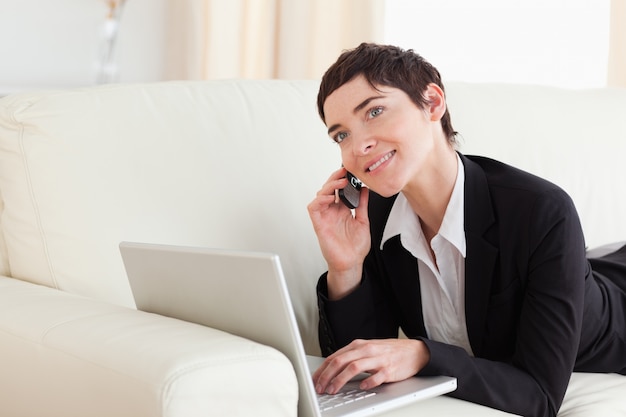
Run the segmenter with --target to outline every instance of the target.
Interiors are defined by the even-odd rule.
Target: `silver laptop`
[[[324,359],[306,355],[303,346],[278,256],[274,254],[240,251],[122,242],[120,250],[135,300],[138,309],[208,326],[250,339],[275,348],[287,356],[292,363],[299,383],[298,415],[302,417],[369,416],[413,402],[441,395],[456,390],[456,379],[449,377],[414,377],[400,382],[385,384],[341,405],[323,404],[314,389],[311,374]],[[358,381],[354,381],[346,390],[358,387]],[[342,396],[331,396],[331,402]]]

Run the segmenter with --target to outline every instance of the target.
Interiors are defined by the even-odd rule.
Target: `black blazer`
[[[372,248],[365,260],[363,277],[359,288],[341,300],[332,302],[327,299],[325,275],[318,282],[318,301],[320,314],[319,335],[323,354],[327,355],[356,339],[397,338],[399,326],[409,338],[419,338],[427,344],[432,358],[419,375],[450,375],[458,378],[458,389],[449,395],[525,416],[555,416],[562,402],[573,369],[614,372],[626,369],[624,308],[620,317],[609,318],[610,312],[606,307],[607,299],[617,296],[608,291],[602,278],[595,277],[585,256],[585,244],[577,212],[569,196],[554,184],[505,164],[486,158],[461,155],[465,171],[466,299],[466,318],[468,334],[474,357],[467,354],[462,348],[428,340],[423,321],[417,260],[401,246],[399,236],[391,238],[380,251],[383,230],[395,198],[385,198],[371,192],[369,208]],[[621,332],[622,344],[615,346],[615,332]],[[621,293],[622,307],[626,297]]]

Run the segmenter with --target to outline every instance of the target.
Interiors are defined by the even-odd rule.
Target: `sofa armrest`
[[[93,300],[10,278],[0,277],[0,386],[3,414],[15,416],[115,416],[119,417],[164,416],[170,417],[263,415],[282,416],[297,416],[298,387],[293,369],[288,359],[275,349],[210,328]]]

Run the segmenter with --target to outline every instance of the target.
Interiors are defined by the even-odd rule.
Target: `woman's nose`
[[[375,146],[376,141],[373,135],[365,132],[361,132],[363,133],[358,134],[353,142],[354,146],[353,152],[357,155],[364,155],[370,152]]]

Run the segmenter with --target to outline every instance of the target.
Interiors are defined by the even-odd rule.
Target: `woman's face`
[[[423,109],[419,108],[404,91],[393,87],[383,86],[372,87],[362,75],[356,77],[330,94],[324,104],[324,109],[329,135],[340,147],[344,167],[377,193],[387,197],[409,188],[428,178],[437,167],[437,152],[444,147],[449,151],[449,145],[441,128],[440,119],[445,111],[445,103],[443,92],[434,84],[429,85],[425,93],[431,104]]]

